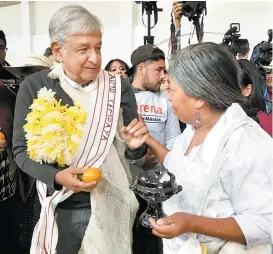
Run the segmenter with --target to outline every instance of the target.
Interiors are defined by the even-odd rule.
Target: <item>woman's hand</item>
[[[149,137],[149,133],[148,129],[141,116],[140,115],[138,119],[134,119],[127,127],[122,127],[121,132],[121,138],[126,142],[127,146],[131,149],[137,149],[143,145],[148,137]]]
[[[160,219],[157,221],[153,220],[155,219],[150,219],[150,222],[153,229],[152,231],[154,235],[155,235],[162,238],[173,238],[188,232],[192,232],[195,230],[191,227],[193,226],[195,222],[194,223],[193,215],[181,212],[179,212],[167,217]]]
[[[153,229],[153,234],[159,237],[166,238],[173,238],[188,232],[195,233],[218,238],[228,241],[232,241],[244,244],[246,243],[246,240],[244,234],[236,221],[233,217],[223,218],[209,218],[192,214],[180,212],[156,221],[151,218],[150,222]]]

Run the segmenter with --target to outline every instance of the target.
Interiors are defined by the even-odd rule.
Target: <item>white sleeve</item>
[[[175,116],[172,109],[169,100],[168,103],[168,114],[166,123],[165,128],[165,145],[167,149],[171,150],[173,147],[174,142],[176,139],[181,133],[181,131],[178,118]]]
[[[251,133],[246,130],[239,134],[240,138],[232,144],[230,151],[225,157],[223,168],[224,168],[223,172],[220,175],[222,185],[232,204],[235,212],[234,218],[237,222],[245,236],[248,248],[252,248],[259,245],[272,244],[271,236],[272,232],[272,173],[273,157],[272,150],[273,146],[255,132]]]

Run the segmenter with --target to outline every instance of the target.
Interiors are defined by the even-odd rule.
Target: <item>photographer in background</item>
[[[182,16],[183,3],[180,1],[174,1],[172,7],[174,19],[175,35],[173,38],[173,31],[171,31],[171,36],[169,44],[169,53],[170,51],[172,56],[174,54],[181,49],[181,22],[183,15]],[[167,83],[168,78],[168,74],[166,72],[166,76],[163,82],[162,86],[163,90],[165,90],[164,86],[168,87]],[[186,124],[179,121],[180,129],[182,133],[186,127]],[[172,44],[172,40],[174,40],[174,45]],[[166,82],[166,86],[165,84]]]
[[[176,1],[174,1],[172,7],[174,19],[174,29],[173,27],[171,28],[175,30],[171,31],[171,36],[169,46],[169,51],[172,54],[176,53],[177,51],[181,49],[181,28],[182,10],[183,6],[182,2]],[[170,42],[173,40],[174,40],[174,45]],[[175,33],[173,38],[173,32]]]

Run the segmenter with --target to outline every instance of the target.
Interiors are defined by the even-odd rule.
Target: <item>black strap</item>
[[[177,41],[175,31],[175,25],[174,25],[172,13],[171,14],[171,24],[170,28],[171,36],[171,55],[175,54],[177,51]]]

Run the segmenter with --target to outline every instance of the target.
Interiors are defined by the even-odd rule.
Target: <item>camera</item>
[[[158,21],[158,12],[160,12],[164,10],[161,8],[157,8],[157,1],[135,1],[135,3],[140,4],[142,4],[142,17],[144,13],[145,10],[148,18],[148,23],[146,27],[147,27],[148,31],[148,35],[146,36],[144,36],[144,45],[147,44],[154,44],[154,36],[151,35],[151,29],[154,28]],[[154,12],[154,25],[152,28],[151,23],[151,16]]]
[[[146,8],[144,9],[148,9],[152,11],[154,6],[156,2],[157,1],[135,1],[135,3],[140,4],[141,4]]]
[[[241,35],[239,34],[240,30],[240,24],[238,23],[232,23],[230,24],[230,28],[225,34],[222,43],[222,45],[227,46],[230,51],[235,55],[239,53],[244,54],[245,54],[248,52],[249,48],[249,43],[247,39],[240,39]]]
[[[182,15],[189,18],[190,22],[192,20],[194,16],[198,16],[201,15],[206,8],[206,1],[181,1],[182,5],[183,3],[182,11]]]
[[[262,75],[266,74],[266,69],[262,66],[269,66],[272,61],[272,29],[269,29],[268,32],[268,41],[263,41],[255,46],[252,53],[250,60],[252,63],[253,61]]]
[[[183,1],[179,2],[182,4],[182,16],[188,17],[189,21],[193,21],[194,26],[196,30],[197,39],[199,43],[202,42],[203,38],[204,31],[203,28],[203,19],[205,15],[207,15],[206,1]],[[205,13],[200,21],[200,18],[204,11]],[[189,39],[189,43],[190,45],[190,41]]]

